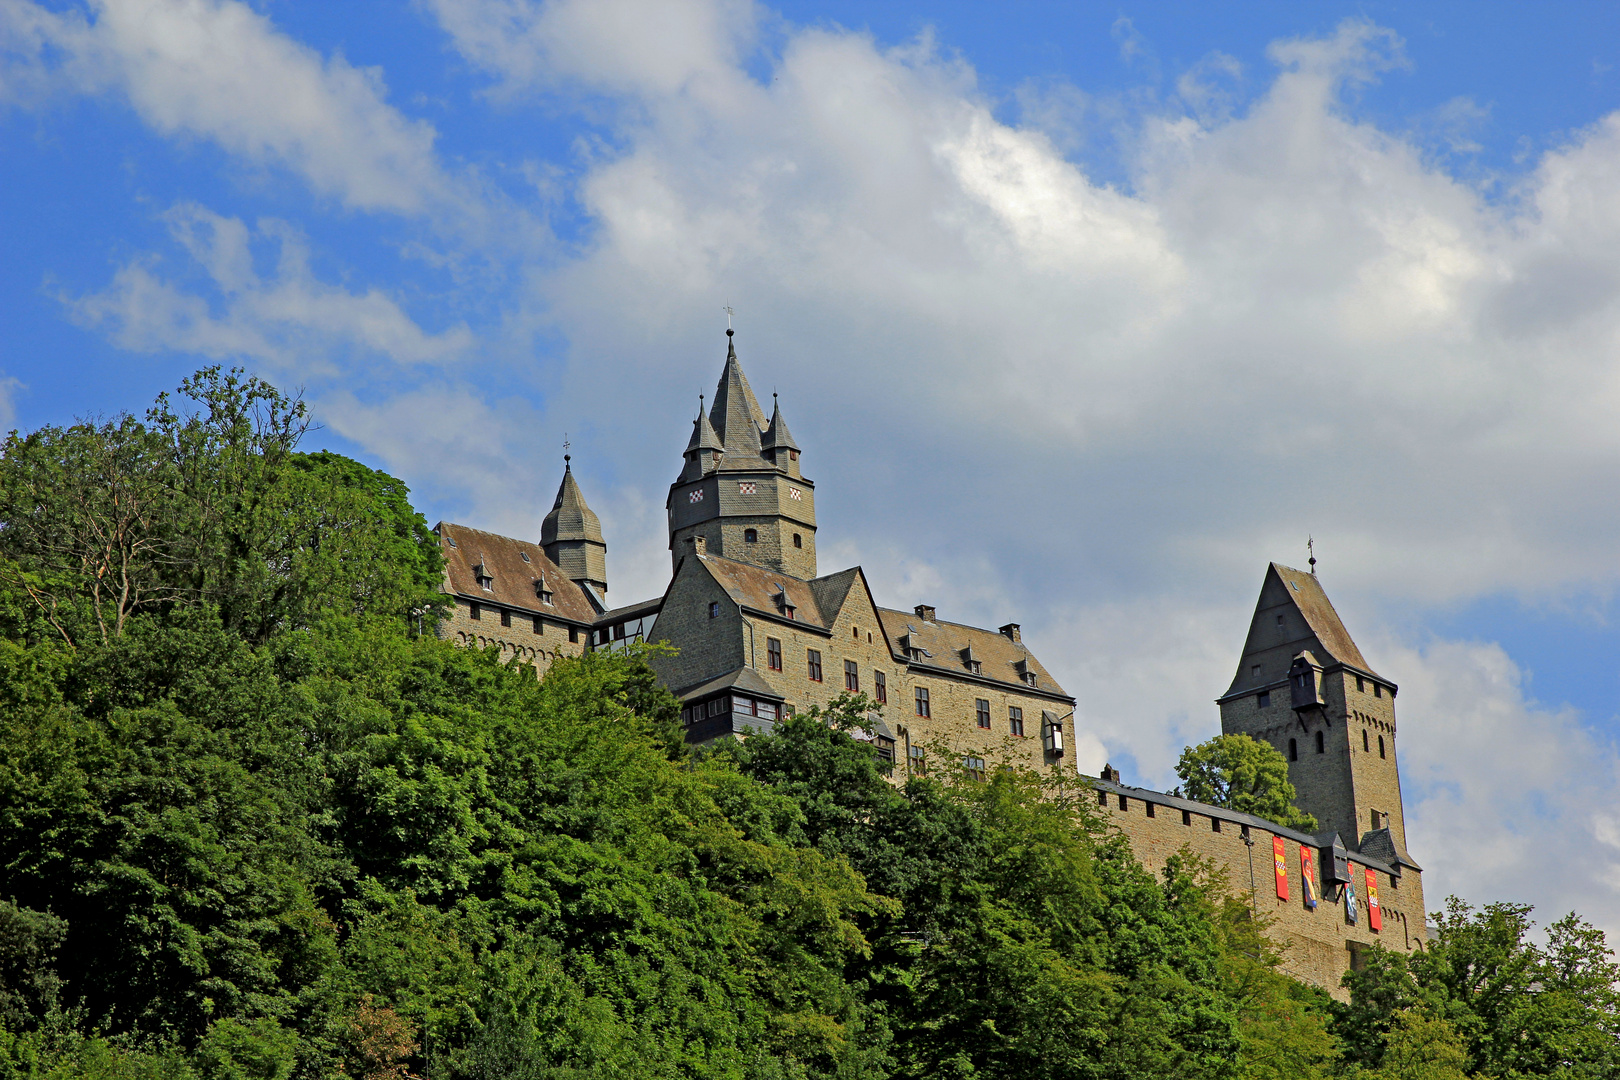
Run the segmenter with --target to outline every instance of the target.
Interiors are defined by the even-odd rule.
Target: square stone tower
[[[1245,734],[1269,742],[1288,758],[1290,779],[1298,791],[1298,806],[1317,817],[1322,829],[1337,831],[1347,845],[1377,856],[1414,866],[1407,853],[1396,750],[1395,683],[1374,672],[1355,645],[1314,574],[1275,564],[1269,565],[1234,681],[1218,702],[1224,734]]]
[[[815,485],[801,474],[798,449],[776,404],[767,422],[743,373],[728,329],[728,354],[712,407],[706,416],[701,409],[685,454],[682,473],[671,487],[667,505],[672,563],[678,566],[683,556],[693,551],[693,538],[703,537],[707,553],[771,569],[805,580],[817,577]]]

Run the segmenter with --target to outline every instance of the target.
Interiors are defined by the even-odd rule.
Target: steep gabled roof
[[[701,564],[736,603],[752,609],[776,614],[782,611],[775,597],[785,593],[788,605],[794,608],[794,620],[825,631],[830,622],[824,618],[812,583],[759,566],[738,562],[714,555],[700,556]]]
[[[751,389],[739,363],[731,338],[728,333],[728,353],[709,418],[728,458],[760,458],[762,432],[766,426],[766,419]]]
[[[496,606],[588,625],[596,619],[598,609],[579,585],[568,579],[562,569],[552,562],[538,544],[441,521],[435,528],[446,563],[445,574],[449,593]],[[546,605],[536,591],[536,580],[543,578],[553,603]],[[481,566],[491,581],[488,590],[479,585],[477,569]]]
[[[971,650],[971,657],[981,665],[977,677],[1015,686],[1027,692],[1030,688],[1022,679],[1024,671],[1037,675],[1036,691],[1067,698],[1066,692],[1023,643],[997,631],[942,621],[925,621],[914,613],[891,609],[879,609],[879,615],[893,652],[897,657],[908,658],[913,668],[936,668],[954,676],[971,675],[964,658],[964,650]],[[907,657],[907,648],[923,650],[920,660]]]
[[[1324,666],[1341,664],[1388,683],[1373,671],[1352,639],[1314,574],[1272,562],[1268,567],[1236,675],[1223,699],[1284,681],[1293,657],[1307,650]]]
[[[852,567],[845,570],[813,580],[808,583],[816,599],[819,610],[826,619],[829,626],[835,623],[854,584],[862,577],[860,567]]]
[[[773,400],[773,413],[767,430],[762,438],[762,447],[768,449],[783,449],[798,450],[799,448],[791,435],[781,413],[779,401]]]

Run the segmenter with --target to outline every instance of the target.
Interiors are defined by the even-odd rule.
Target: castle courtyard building
[[[767,418],[749,385],[728,328],[727,354],[712,403],[697,414],[666,503],[672,573],[661,596],[610,607],[604,534],[565,458],[564,476],[536,543],[442,521],[436,528],[446,561],[444,588],[455,604],[438,633],[468,647],[493,648],[543,675],[557,658],[644,641],[666,642],[674,651],[650,659],[661,682],[679,698],[687,740],[699,744],[769,730],[784,717],[858,692],[877,705],[856,736],[872,743],[895,782],[947,768],[980,780],[1000,762],[1071,770],[1077,704],[1026,645],[1016,622],[993,630],[940,618],[934,606],[881,607],[859,565],[822,575],[817,564],[816,490],[777,400]],[[1313,573],[1270,565],[1233,681],[1218,701],[1223,731],[1267,741],[1285,755],[1301,808],[1317,817],[1320,831],[1309,836],[1259,818],[1125,784],[1112,768],[1090,781],[1095,797],[1147,867],[1156,871],[1183,849],[1209,859],[1270,924],[1287,972],[1337,994],[1340,976],[1376,944],[1402,952],[1422,946],[1425,925],[1420,866],[1408,855],[1395,748],[1395,683],[1374,671],[1351,638]]]

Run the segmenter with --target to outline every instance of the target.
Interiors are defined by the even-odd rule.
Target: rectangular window
[[[570,643],[577,644],[579,641],[579,627],[569,626],[569,639]]]
[[[1191,826],[1192,822],[1192,816],[1191,812],[1187,810],[1182,810],[1182,822],[1184,826]]]
[[[1257,695],[1257,707],[1262,708],[1268,708],[1270,705],[1270,691],[1263,691]]]
[[[977,726],[982,729],[987,729],[991,728],[990,704],[987,699],[976,699],[976,714]]]
[[[1358,675],[1356,678],[1356,688],[1358,692],[1365,692],[1364,678]]]
[[[807,649],[808,675],[811,680],[819,682],[823,681],[822,658],[819,650]]]
[[[876,701],[881,704],[887,702],[886,679],[885,672],[874,670],[874,690]]]
[[[1215,833],[1221,833],[1221,819],[1211,816],[1211,830]]]
[[[480,604],[476,602],[469,602],[469,618],[473,620],[481,620],[482,612],[482,608]]]
[[[913,775],[921,776],[927,774],[927,765],[924,751],[920,746],[908,745],[908,761],[910,770]]]
[[[917,716],[926,718],[931,717],[929,691],[926,687],[916,687],[915,692],[915,711]]]
[[[1150,801],[1145,801],[1144,806],[1146,817],[1153,818],[1156,816],[1155,811],[1155,804]]]
[[[509,610],[503,609],[500,614],[500,622],[503,627],[509,627],[512,625],[511,620],[511,613]]]
[[[532,621],[533,633],[537,635],[542,635],[544,630],[544,624],[542,616],[533,616]]]
[[[1009,730],[1012,735],[1021,737],[1025,735],[1024,726],[1023,711],[1021,707],[1009,707]]]
[[[1375,698],[1382,698],[1382,689],[1381,684],[1374,683],[1373,689]]]
[[[845,686],[846,692],[859,693],[858,664],[852,660],[846,660],[844,664]]]
[[[986,778],[986,766],[984,758],[970,755],[965,757],[964,764],[968,779],[982,783]]]
[[[1108,796],[1106,791],[1098,790],[1098,806],[1106,809],[1107,805]]]
[[[1128,798],[1123,794],[1118,794],[1118,806],[1120,811],[1124,812],[1128,811]]]
[[[783,665],[782,644],[780,640],[775,638],[767,638],[767,654],[768,666],[771,670],[782,671]]]
[[[720,604],[717,602],[710,602],[708,612],[708,617],[712,619],[717,618],[720,612]]]

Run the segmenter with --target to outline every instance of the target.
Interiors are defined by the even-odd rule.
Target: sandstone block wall
[[[515,656],[532,665],[542,677],[557,657],[582,655],[588,647],[589,635],[587,630],[576,629],[570,641],[570,626],[541,617],[541,630],[536,632],[532,613],[514,610],[509,613],[509,625],[503,625],[500,608],[480,603],[480,618],[472,618],[473,601],[456,596],[453,610],[438,626],[438,637],[464,646],[482,648],[493,645],[501,649],[503,661]]]

